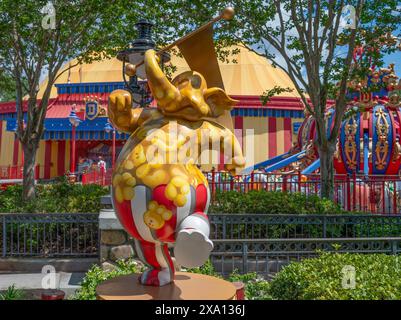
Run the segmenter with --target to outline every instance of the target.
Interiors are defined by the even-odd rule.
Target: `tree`
[[[10,76],[3,72],[0,72],[0,102],[4,102],[11,101],[15,100],[15,83],[14,79]]]
[[[352,67],[354,49],[363,44],[367,47],[381,50],[368,50],[369,61],[381,67],[383,54],[396,48],[383,46],[377,39],[386,38],[399,27],[401,21],[400,8],[397,0],[332,0],[328,1],[316,0],[250,0],[246,1],[236,0],[228,3],[235,7],[236,17],[230,24],[219,28],[217,39],[225,45],[240,42],[250,49],[272,61],[273,65],[283,69],[293,82],[307,111],[315,118],[318,135],[316,145],[319,153],[321,166],[321,197],[333,198],[334,175],[333,158],[340,127],[347,104],[347,82],[354,77],[361,77],[369,71],[366,64],[357,69]],[[191,19],[195,12],[200,12],[204,15],[212,16],[214,12],[225,5],[220,1],[209,0],[209,1],[192,1],[186,4],[182,3],[181,13],[185,20]],[[333,130],[328,133],[325,117],[328,99],[335,96],[335,120]]]
[[[24,153],[24,163],[23,196],[25,200],[35,198],[34,179],[34,168],[36,155],[41,137],[44,131],[44,123],[51,89],[58,77],[64,72],[82,62],[88,62],[114,56],[118,50],[125,48],[136,35],[134,23],[143,18],[159,19],[165,11],[163,6],[152,1],[138,1],[127,7],[127,2],[122,0],[76,0],[72,1],[56,0],[50,2],[42,0],[23,0],[19,1],[9,0],[1,0],[0,5],[0,33],[2,37],[0,44],[0,79],[13,80],[7,83],[8,93],[11,85],[15,91],[15,95],[18,127],[16,135],[22,144]],[[156,26],[157,42],[167,41],[175,32],[168,23],[177,23],[172,19]],[[47,76],[47,81],[42,98],[38,98],[39,83],[43,75]],[[63,65],[72,58],[78,59],[76,64],[64,69]],[[26,111],[26,120],[24,124],[24,115]]]

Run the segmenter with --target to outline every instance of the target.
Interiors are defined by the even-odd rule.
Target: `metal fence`
[[[211,227],[211,234],[215,247],[211,255],[211,260],[217,272],[226,275],[237,269],[241,273],[256,271],[261,274],[271,274],[279,271],[282,266],[291,262],[315,256],[321,251],[331,251],[359,253],[376,253],[399,254],[401,250],[401,215],[307,215],[213,214],[209,216]],[[99,257],[99,247],[98,214],[0,214],[0,257],[51,257],[55,258],[72,257]]]
[[[224,275],[228,275],[235,270],[241,273],[254,272],[265,275],[272,275],[290,262],[318,256],[319,251],[330,251],[358,253],[376,253],[399,254],[401,250],[401,215],[363,215],[359,214],[349,215],[292,215],[234,214],[209,215],[211,227],[211,236],[215,246],[211,256],[211,261],[216,271]]]
[[[356,211],[370,213],[393,214],[397,214],[401,213],[401,177],[394,175],[383,175],[337,174],[334,180],[334,201],[347,211]],[[257,171],[246,175],[232,176],[227,172],[221,171],[203,172],[207,178],[213,199],[214,201],[217,191],[228,191],[247,192],[251,190],[261,190],[287,192],[291,193],[296,192],[304,194],[308,196],[315,195],[319,195],[320,189],[320,174],[315,174],[303,175],[299,172],[293,173],[266,173]],[[82,183],[86,184],[93,183],[104,185],[110,185],[112,170],[108,169],[105,173],[98,170],[93,170],[82,175]]]
[[[272,275],[280,270],[284,266],[291,262],[313,257],[317,256],[320,251],[335,251],[341,253],[368,253],[401,254],[401,238],[382,238],[348,238],[326,239],[322,238],[314,239],[259,239],[245,240],[241,239],[235,240],[214,240],[214,249],[211,255],[211,261],[216,271],[224,275],[228,275],[235,270],[241,273],[255,272],[265,275]]]
[[[23,166],[21,165],[10,165],[6,166],[0,166],[0,179],[5,179],[3,180],[12,179],[22,179],[23,177]],[[35,168],[35,179],[39,178],[40,174],[41,166],[43,171],[43,166],[36,165]]]
[[[348,175],[344,175],[336,174],[334,181],[334,201],[340,205],[343,209],[350,211],[357,211],[369,213],[381,213],[394,214],[401,213],[401,179],[399,176],[381,175],[371,175],[367,176],[358,174]],[[300,173],[273,173],[253,172],[246,175],[236,176],[232,176],[226,172],[213,171],[203,173],[207,177],[213,200],[218,191],[224,192],[228,191],[247,192],[251,190],[259,190],[302,193],[308,196],[320,194],[320,175],[316,174],[304,175]]]
[[[48,258],[53,257],[98,257],[99,248],[98,214],[65,214],[59,213],[57,214],[0,214],[0,241],[1,257],[44,257]]]
[[[211,237],[216,240],[227,239],[276,239],[323,238],[353,238],[376,237],[396,237],[401,236],[401,215],[346,214],[320,215],[276,214],[210,214],[209,218],[211,226]]]
[[[104,186],[108,186],[111,185],[111,181],[113,169],[111,168],[105,170],[102,168],[95,168],[97,169],[92,169],[87,172],[83,173],[81,176],[81,180],[82,184],[96,184]]]

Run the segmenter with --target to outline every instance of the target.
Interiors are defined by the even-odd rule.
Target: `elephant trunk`
[[[146,51],[144,61],[145,66],[145,70],[147,77],[149,87],[158,104],[159,109],[165,110],[171,112],[177,110],[181,100],[181,95],[178,89],[170,82],[161,69],[159,65],[159,59],[156,55],[155,51],[151,49]]]

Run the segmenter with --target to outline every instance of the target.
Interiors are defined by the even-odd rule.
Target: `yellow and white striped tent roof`
[[[237,63],[231,62],[219,62],[221,72],[226,92],[230,95],[242,95],[261,96],[263,92],[276,86],[294,89],[291,93],[286,92],[281,94],[282,96],[299,97],[292,82],[285,72],[278,68],[274,68],[268,60],[249,50],[241,46],[235,46],[230,49],[238,48],[240,52],[229,60],[235,59]],[[87,64],[79,65],[64,73],[57,79],[56,83],[60,84],[64,83],[97,82],[118,82],[122,81],[122,62],[114,58]],[[171,62],[177,69],[175,75],[190,69],[184,59],[172,54]],[[41,84],[39,93],[39,97],[41,97],[46,85],[46,79]],[[57,90],[53,86],[50,98],[55,98],[57,95]],[[76,63],[75,59],[65,65],[63,70]]]

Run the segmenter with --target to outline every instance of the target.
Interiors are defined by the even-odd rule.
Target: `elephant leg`
[[[139,281],[144,285],[159,286],[163,286],[170,283],[174,280],[174,275],[175,271],[173,262],[169,252],[167,244],[163,243],[154,243],[142,240],[135,239],[135,246],[137,254],[140,259],[141,260],[146,263],[149,268],[140,276]]]
[[[207,215],[202,212],[195,212],[195,213],[186,217],[181,223],[178,228],[174,250],[174,255],[178,264],[189,268],[198,267],[205,263],[209,257],[210,253],[213,249],[213,244],[209,237],[210,231],[210,227]]]

